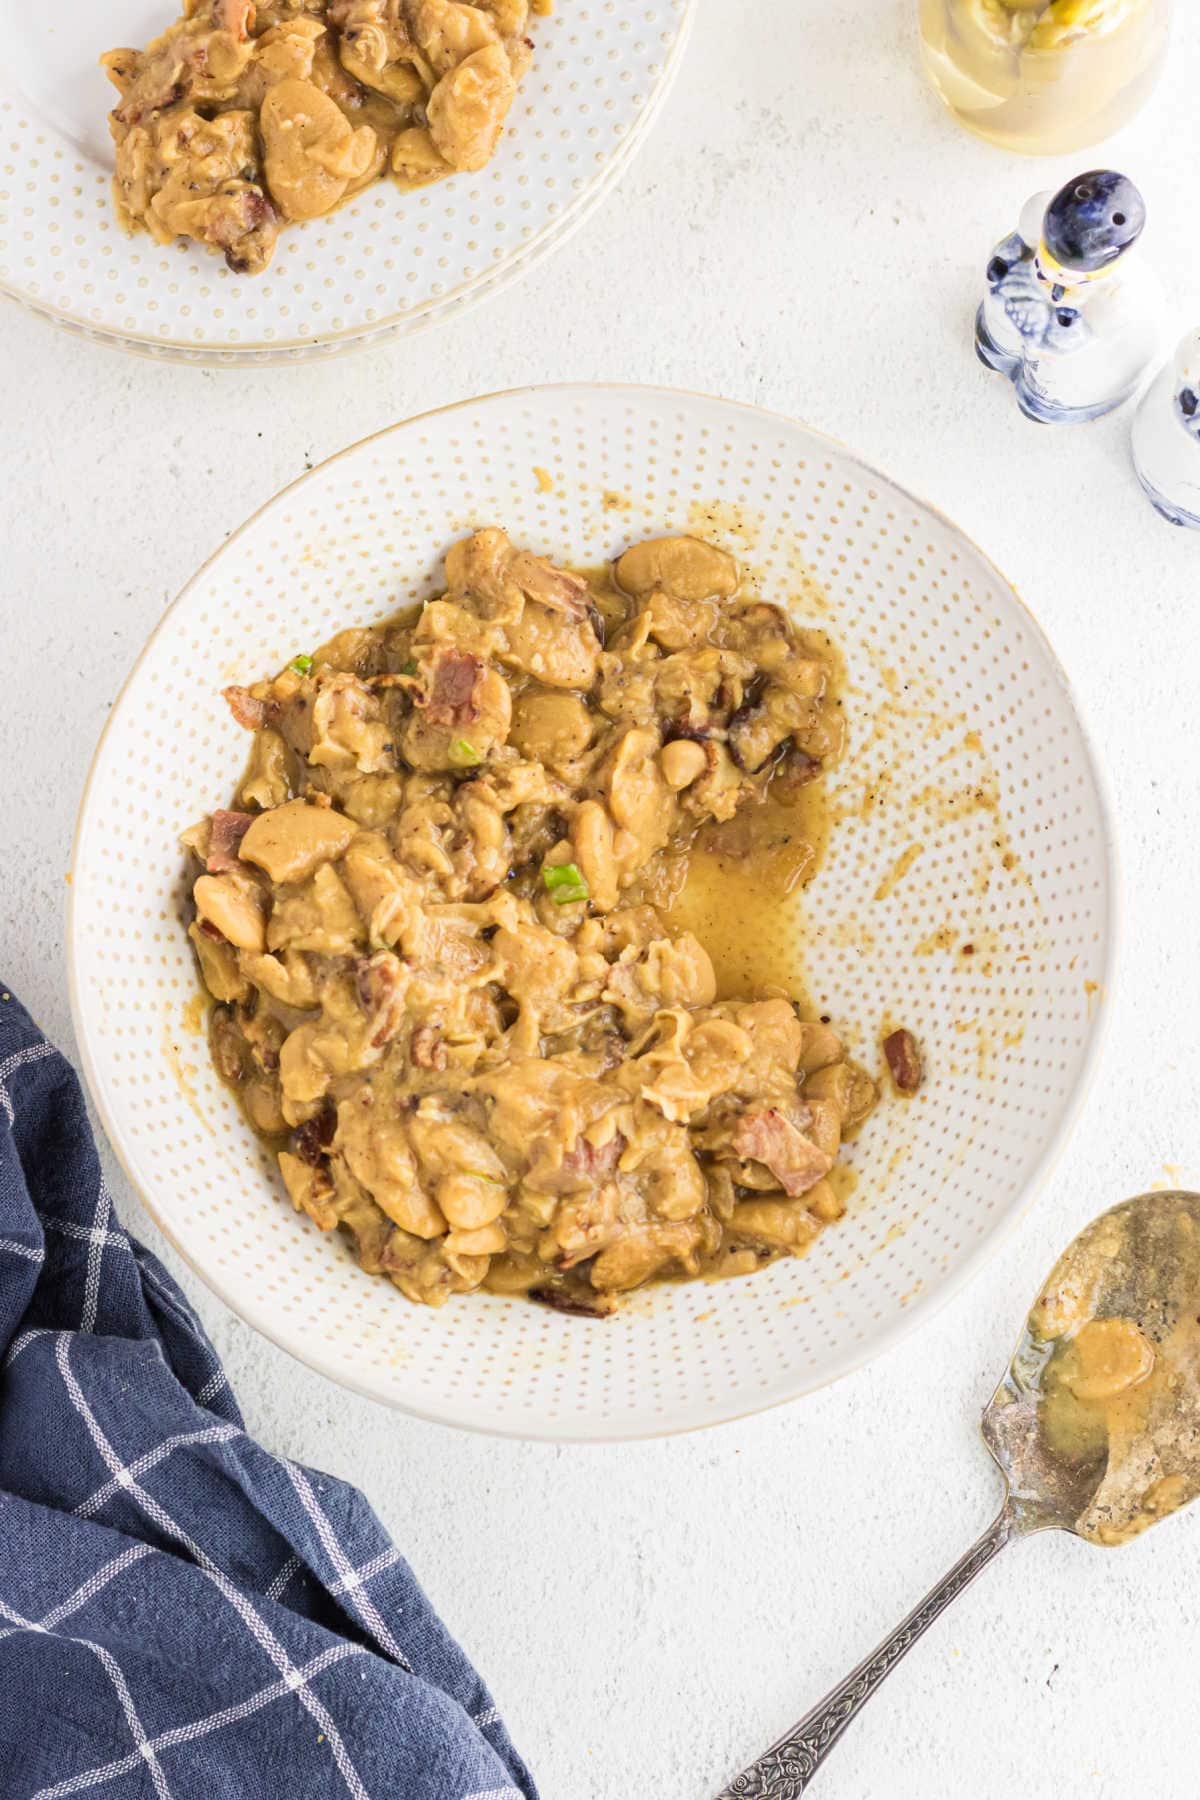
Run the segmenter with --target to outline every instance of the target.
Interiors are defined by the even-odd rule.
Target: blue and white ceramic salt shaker
[[[1134,417],[1132,433],[1133,460],[1141,485],[1159,513],[1172,523],[1200,530],[1200,328],[1186,333],[1174,355],[1146,391]]]
[[[1091,171],[1074,178],[1056,193],[1039,193],[1026,204],[1016,230],[996,246],[987,268],[987,290],[977,313],[975,339],[979,359],[1011,380],[1022,411],[1044,424],[1079,422],[1101,417],[1132,395],[1162,347],[1165,306],[1161,286],[1137,248],[1145,221],[1145,205],[1135,184],[1114,171]]]

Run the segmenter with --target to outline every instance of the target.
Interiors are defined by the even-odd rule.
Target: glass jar
[[[935,88],[959,121],[973,132],[1005,148],[1037,155],[1075,151],[1110,135],[1139,111],[1161,72],[1167,47],[1172,0],[920,0],[920,31],[925,67]]]

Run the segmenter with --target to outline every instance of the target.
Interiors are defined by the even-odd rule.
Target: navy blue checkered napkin
[[[7,992],[0,1001],[0,1794],[7,1800],[98,1794],[105,1800],[311,1800],[326,1796],[403,1800],[535,1800],[535,1790],[480,1679],[434,1615],[411,1572],[360,1494],[337,1480],[271,1455],[248,1437],[222,1369],[195,1316],[161,1264],[121,1230],[107,1195],[75,1075]]]

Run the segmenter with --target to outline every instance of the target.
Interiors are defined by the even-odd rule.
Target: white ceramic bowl
[[[244,1319],[333,1379],[421,1415],[477,1429],[548,1438],[601,1439],[672,1432],[748,1413],[803,1393],[866,1360],[965,1282],[1014,1219],[1069,1129],[1094,1059],[1113,968],[1115,883],[1110,825],[1098,773],[1063,674],[1037,625],[993,566],[953,525],[841,447],[794,422],[720,400],[655,389],[577,386],[514,391],[408,421],[346,451],[283,492],[226,542],[170,609],[137,664],[103,734],[83,802],[73,860],[70,948],[74,1013],[90,1086],[115,1147],[154,1216],[189,1263]],[[809,1255],[735,1282],[665,1286],[635,1296],[615,1320],[592,1322],[486,1294],[457,1299],[439,1313],[415,1308],[289,1207],[267,1157],[212,1072],[194,1024],[196,976],[180,918],[186,893],[178,833],[232,793],[248,748],[219,695],[224,683],[256,679],[342,625],[372,620],[434,589],[447,542],[487,520],[551,556],[592,564],[652,531],[701,530],[740,556],[765,594],[833,631],[848,662],[849,755],[833,786],[837,823],[825,865],[804,899],[810,992],[874,1064],[881,1020],[908,1024],[925,1044],[929,1079],[916,1101],[883,1104],[850,1154],[859,1178],[847,1218],[823,1232]]]
[[[266,363],[337,352],[434,322],[505,286],[569,236],[616,181],[647,133],[680,63],[695,0],[559,0],[552,17],[532,20],[535,55],[496,154],[478,176],[461,175],[407,195],[385,180],[327,218],[284,231],[270,268],[259,277],[237,277],[217,258],[180,241],[164,249],[144,234],[130,239],[115,221],[110,194],[112,151],[106,119],[116,95],[96,60],[105,49],[146,42],[179,14],[176,0],[67,0],[31,7],[26,0],[0,0],[0,121],[7,153],[0,161],[0,290],[73,331],[143,353],[205,363]]]

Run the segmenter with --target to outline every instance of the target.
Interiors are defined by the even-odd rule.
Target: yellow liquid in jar
[[[1110,135],[1137,113],[1160,76],[1168,42],[1171,0],[1036,0],[1023,7],[1014,0],[920,0],[920,30],[924,64],[934,88],[959,121],[974,133],[1005,148],[1032,154],[1054,154],[1082,148]]]

